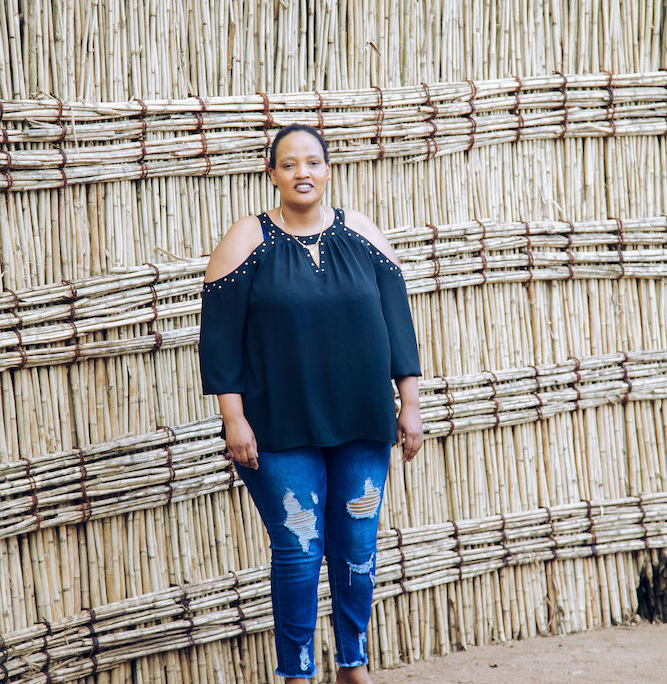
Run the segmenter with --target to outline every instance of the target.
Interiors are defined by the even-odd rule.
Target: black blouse
[[[363,236],[344,225],[344,211],[336,208],[334,222],[323,231],[319,249],[319,267],[306,249],[263,214],[259,216],[265,239],[235,271],[203,286],[199,356],[204,394],[241,393],[244,413],[255,434],[259,450],[275,451],[303,445],[334,446],[359,437],[397,442],[395,397],[390,378],[422,375],[405,283],[400,268]],[[316,242],[318,234],[298,237],[306,245]]]

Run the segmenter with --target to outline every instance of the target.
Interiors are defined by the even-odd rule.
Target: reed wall
[[[407,283],[424,372],[419,391],[427,441],[415,463],[405,467],[394,452],[381,518],[377,582],[368,644],[372,668],[388,667],[474,644],[586,629],[634,620],[639,569],[667,546],[667,267],[665,7],[663,2],[384,0],[137,0],[10,0],[0,5],[0,384],[0,680],[11,682],[274,682],[267,540],[252,504],[225,456],[214,399],[202,397],[197,364],[199,295],[207,255],[236,217],[274,207],[278,200],[264,172],[266,149],[279,127],[295,121],[320,126],[331,145],[332,181],[325,201],[368,212],[397,249]],[[334,665],[329,592],[323,568],[316,647],[321,682],[329,681]]]

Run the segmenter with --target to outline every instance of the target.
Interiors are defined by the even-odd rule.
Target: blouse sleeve
[[[391,378],[399,378],[405,376],[422,376],[415,333],[409,305],[406,285],[400,268],[379,251],[379,256],[373,259],[383,312],[389,335],[391,352]]]
[[[244,354],[243,347],[250,289],[252,281],[247,264],[243,264],[244,269],[239,269],[213,282],[203,283],[199,352],[203,394],[245,393]]]

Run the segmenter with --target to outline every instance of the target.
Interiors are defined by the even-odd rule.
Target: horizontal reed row
[[[582,274],[577,267],[605,264],[617,254],[617,261],[630,267],[640,261],[641,267],[626,275],[634,278],[661,277],[667,234],[667,216],[617,218],[583,221],[544,220],[513,222],[499,222],[486,219],[453,224],[390,228],[383,233],[397,253],[406,281],[418,279],[420,266],[425,262],[439,262],[438,269],[449,277],[441,281],[441,288],[462,286],[455,278],[474,265],[480,272],[491,266],[499,255],[487,256],[486,261],[463,261],[478,252],[522,252],[525,258],[518,266],[530,266],[560,263],[564,258],[573,268],[574,277],[606,277]],[[151,286],[155,289],[157,302],[166,297],[193,293],[189,286],[194,282],[200,290],[200,280],[190,281],[186,278],[203,275],[208,258],[197,258],[112,269],[110,273],[40,286],[0,291],[0,329],[34,324],[38,318],[44,321],[66,320],[90,317],[118,308],[118,300],[129,300],[129,307],[136,303],[136,289],[146,287],[150,295],[138,301],[145,304],[153,300]],[[613,262],[615,269],[608,275],[616,277],[623,274]],[[52,304],[66,304],[68,308],[48,309]],[[408,282],[408,292],[415,293],[414,284]],[[176,279],[183,279],[186,284],[173,284]]]
[[[640,102],[664,103],[667,75],[662,71],[611,74],[606,71],[594,73],[544,74],[527,76],[522,79],[514,76],[483,80],[448,81],[388,88],[369,87],[356,89],[239,94],[201,99],[196,96],[181,98],[94,102],[60,99],[46,94],[36,100],[16,99],[3,102],[3,120],[17,122],[30,121],[32,125],[23,140],[19,131],[8,131],[10,141],[37,142],[41,141],[60,142],[65,139],[76,140],[73,127],[82,122],[113,120],[112,126],[105,133],[117,133],[118,120],[159,116],[171,116],[184,113],[233,113],[231,117],[222,120],[242,128],[246,120],[238,115],[256,112],[264,114],[257,121],[261,124],[266,123],[266,112],[286,112],[294,110],[331,111],[332,123],[348,120],[340,110],[377,109],[422,105],[430,107],[437,106],[440,114],[458,115],[471,109],[465,104],[473,100],[475,113],[490,112],[516,104],[516,94],[526,107],[561,108],[568,103],[579,108],[593,108]],[[48,131],[55,132],[53,128],[40,128],[39,122],[63,125],[53,139],[48,138]],[[156,130],[168,131],[175,125],[168,120],[156,123]],[[565,97],[549,99],[549,91],[568,93]],[[133,124],[134,135],[147,133],[141,125]],[[201,126],[199,119],[191,119],[190,131]],[[512,94],[512,99],[497,101],[493,98]],[[91,140],[84,135],[80,140]]]
[[[386,235],[398,253],[409,294],[488,283],[627,277],[660,279],[667,276],[667,219],[663,217],[581,222],[545,221],[504,224],[480,221],[454,225],[391,229]],[[170,263],[149,264],[104,275],[0,294],[0,369],[55,364],[108,355],[154,351],[194,342],[197,330],[180,328],[182,317],[200,313],[201,276],[208,260],[201,258]],[[176,328],[161,333],[153,325],[153,332],[136,337],[137,324],[173,321]],[[93,333],[123,330],[123,343],[99,339],[91,342]]]
[[[4,118],[16,117],[18,128],[4,131],[3,189],[13,191],[62,187],[71,184],[141,179],[165,176],[240,174],[261,171],[266,167],[266,154],[272,138],[268,131],[292,123],[305,123],[320,128],[331,146],[331,163],[348,163],[397,156],[412,162],[499,143],[571,137],[659,136],[667,132],[665,93],[666,74],[625,74],[615,79],[608,73],[588,77],[568,76],[493,81],[489,83],[434,84],[384,91],[380,89],[361,91],[356,103],[349,93],[295,93],[274,112],[275,103],[264,93],[261,114],[251,113],[259,107],[258,96],[246,103],[245,111],[232,97],[208,102],[196,98],[185,103],[147,103],[140,101],[124,107],[110,103],[92,106],[60,102],[36,101],[2,105]],[[76,115],[82,110],[85,122],[92,117],[135,116],[137,121],[101,123],[77,123]],[[44,149],[21,149],[24,143],[50,143]],[[35,128],[34,118],[52,121]],[[49,113],[35,114],[43,106]]]
[[[374,602],[475,577],[507,567],[540,562],[571,560],[667,546],[667,493],[618,500],[587,502],[478,519],[379,533]],[[111,669],[120,663],[152,653],[159,653],[267,630],[272,626],[269,567],[244,569],[194,584],[179,586],[101,606],[49,623],[39,623],[26,629],[4,634],[0,652],[7,681],[41,684],[45,675],[54,683]],[[330,614],[331,604],[325,564],[322,570],[318,595],[320,616]]]
[[[188,500],[213,492],[226,490],[235,484],[235,473],[228,458],[223,455],[223,442],[216,436],[220,429],[219,417],[212,417],[184,425],[162,428],[144,435],[127,436],[106,442],[0,464],[0,538],[15,536],[44,528],[77,523]],[[455,377],[420,380],[420,409],[426,435],[431,438],[532,422],[576,410],[583,410],[620,402],[667,399],[667,350],[574,359],[558,364],[490,371]]]

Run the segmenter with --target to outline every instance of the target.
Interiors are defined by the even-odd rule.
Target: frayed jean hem
[[[336,664],[340,667],[348,667],[348,668],[360,666],[364,665],[368,665],[368,659],[366,656],[366,658],[362,660],[358,660],[351,663],[343,663],[339,662],[336,658]]]
[[[301,672],[296,674],[289,675],[282,672],[276,667],[275,674],[284,678],[304,678],[306,679],[314,677],[318,671],[316,665],[313,672],[309,674]]]

